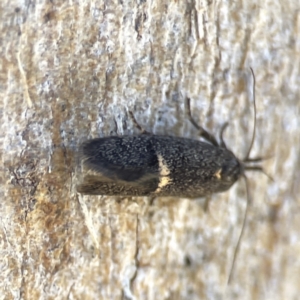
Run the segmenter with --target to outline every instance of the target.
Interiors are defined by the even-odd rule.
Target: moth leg
[[[157,197],[155,196],[151,196],[149,201],[149,205],[152,206],[153,206],[154,202],[155,201]]]
[[[211,196],[206,196],[205,199],[203,207],[204,212],[207,212],[208,210],[209,203],[211,200]]]
[[[132,111],[129,111],[129,114],[134,124],[137,128],[137,129],[141,131],[142,134],[152,134],[147,131],[141,126],[140,125],[136,120]]]
[[[228,122],[227,122],[223,124],[221,129],[219,138],[220,140],[220,147],[227,149],[226,145],[223,138],[223,134],[225,130],[229,124]]]
[[[272,181],[273,183],[274,181],[274,180],[270,175],[266,173],[262,166],[247,166],[246,164],[245,169],[246,170],[257,171],[263,173],[266,177],[267,175],[268,179]]]
[[[273,158],[273,155],[269,155],[269,156],[260,157],[250,158],[245,159],[244,162],[261,162],[265,160],[267,160]]]
[[[200,136],[204,138],[206,140],[212,144],[217,147],[219,147],[219,145],[214,136],[207,131],[201,126],[197,124],[195,120],[193,118],[191,114],[190,103],[190,98],[186,98],[186,104],[187,114],[188,118],[193,125],[199,132]]]

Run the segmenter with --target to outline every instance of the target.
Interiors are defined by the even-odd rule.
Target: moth
[[[233,259],[227,283],[230,283],[245,224],[250,199],[245,171],[250,170],[262,172],[268,176],[260,165],[252,165],[252,163],[263,161],[264,157],[250,158],[250,153],[255,139],[256,121],[255,86],[255,77],[252,68],[250,68],[253,79],[253,92],[254,124],[250,146],[244,159],[239,159],[227,148],[223,138],[223,133],[228,124],[224,124],[221,129],[218,143],[215,137],[202,127],[198,125],[192,117],[190,107],[190,99],[186,100],[187,114],[192,124],[199,130],[199,134],[206,142],[185,138],[151,134],[142,129],[131,112],[131,116],[136,126],[141,130],[142,134],[134,136],[112,136],[90,140],[82,144],[79,151],[79,157],[84,180],[77,186],[78,193],[93,195],[126,196],[141,196],[162,197],[169,196],[176,197],[195,198],[207,196],[228,190],[239,178],[243,177],[246,183],[247,201],[241,232],[234,252]]]
[[[111,136],[89,140],[82,144],[79,151],[79,157],[84,180],[77,187],[78,193],[93,195],[126,196],[155,196],[163,197],[168,196],[177,197],[194,198],[206,196],[228,190],[240,177],[245,176],[245,170],[262,170],[261,166],[249,166],[248,163],[261,160],[249,158],[255,135],[255,124],[250,148],[246,156],[243,160],[238,159],[227,147],[223,139],[223,133],[228,123],[223,124],[220,134],[220,142],[218,143],[215,137],[202,127],[197,124],[191,115],[190,101],[188,98],[186,104],[189,119],[199,132],[206,142],[186,138],[151,134],[142,129],[137,123],[132,113],[130,113],[137,127],[143,131],[141,135],[127,136]],[[255,88],[255,78],[252,68],[251,70],[253,77],[253,96]],[[256,109],[254,97],[255,122],[256,122]]]

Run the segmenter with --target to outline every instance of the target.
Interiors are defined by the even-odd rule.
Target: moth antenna
[[[246,205],[242,227],[237,243],[234,252],[233,259],[229,274],[227,285],[229,285],[231,282],[233,275],[233,273],[237,256],[239,251],[242,238],[244,233],[247,217],[248,210],[250,201],[250,195],[248,185],[248,180],[245,174],[242,175],[245,181],[247,198]]]
[[[254,72],[252,68],[250,66],[251,74],[252,72],[253,82],[253,87],[252,91],[253,95],[253,99],[254,115],[254,126],[252,135],[252,139],[248,150],[246,155],[243,161],[245,162],[245,161],[249,160],[250,153],[253,146],[256,132],[256,107],[255,92],[255,88],[256,82]]]
[[[229,285],[231,282],[233,275],[233,273],[237,256],[239,251],[242,238],[244,233],[249,206],[250,200],[250,195],[248,185],[248,180],[245,174],[246,173],[242,174],[242,175],[245,181],[247,198],[246,206],[243,220],[242,227],[234,252],[233,259],[229,275],[227,284]],[[249,157],[253,146],[256,132],[256,109],[255,88],[256,82],[254,72],[252,68],[250,67],[253,79],[253,85],[252,92],[253,96],[254,118],[254,127],[253,129],[251,142],[249,148],[245,157],[243,160],[244,163],[249,162],[261,161],[261,158],[250,159]],[[265,173],[261,166],[255,167],[245,166],[245,170],[249,170],[258,171]]]

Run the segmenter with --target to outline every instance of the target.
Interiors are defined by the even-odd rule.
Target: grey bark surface
[[[300,190],[299,186],[300,176],[300,6],[298,1],[160,1],[14,1],[1,1],[0,109],[1,115],[0,153],[1,157],[0,184],[0,299],[285,299],[295,299],[299,296],[300,264],[299,258],[300,240]],[[198,139],[197,132],[185,117],[184,99],[190,97],[193,117],[216,136],[224,122],[230,123],[225,135],[226,144],[241,160],[248,151],[253,127],[252,80],[249,66],[256,74],[257,128],[252,156],[273,156],[262,163],[266,171],[274,178],[274,183],[261,173],[248,172],[251,201],[245,231],[236,263],[231,284],[226,285],[245,210],[246,190],[242,179],[225,193],[212,196],[207,212],[203,210],[204,199],[155,198],[134,198],[79,195],[75,190],[79,177],[76,166],[76,148],[87,139],[112,135],[139,134],[127,112],[132,111],[140,125],[150,132]]]

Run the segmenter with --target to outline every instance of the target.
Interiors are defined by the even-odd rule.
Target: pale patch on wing
[[[170,184],[171,180],[170,176],[169,178],[170,172],[168,166],[161,155],[158,154],[159,170],[159,183],[157,188],[154,193],[159,193],[162,189],[164,187]]]
[[[214,175],[217,179],[221,179],[221,177],[222,169],[219,169]]]

